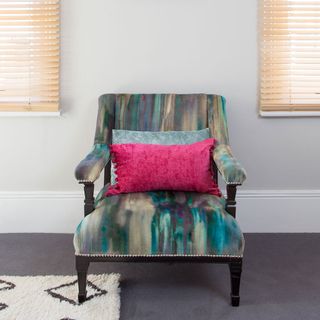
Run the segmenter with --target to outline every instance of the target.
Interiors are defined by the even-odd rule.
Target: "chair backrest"
[[[122,129],[142,131],[201,130],[199,129],[209,128],[211,136],[218,140],[218,144],[229,144],[227,123],[225,109],[225,101],[224,97],[218,95],[196,94],[105,94],[99,97],[99,109],[98,113],[95,137],[95,143],[108,144],[112,143],[112,129]],[[105,184],[110,181],[110,161],[105,168],[104,181]],[[213,165],[214,178],[218,184],[217,168]]]
[[[228,144],[228,133],[225,109],[225,99],[221,96],[217,95],[195,94],[106,94],[99,97],[99,110],[98,114],[95,138],[95,143],[103,143],[110,144],[112,139],[112,129],[122,129],[144,131],[196,130],[210,128],[211,135],[217,139],[219,143]]]

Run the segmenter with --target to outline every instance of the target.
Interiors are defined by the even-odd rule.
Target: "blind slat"
[[[0,1],[0,111],[57,111],[59,107],[59,64],[60,58],[59,31],[59,7],[60,5],[59,0],[43,0],[29,1],[22,0],[18,1]]]
[[[297,0],[263,0],[261,11],[261,44],[260,67],[260,109],[263,111],[320,111],[320,0],[309,1]]]
[[[52,28],[53,27],[59,26],[59,20],[57,19],[51,19],[23,20],[9,20],[1,19],[0,22],[0,30],[6,30],[10,27],[17,29],[17,27],[32,28],[38,27],[39,29],[40,27],[44,28],[48,27],[48,26]]]
[[[0,111],[19,112],[23,111],[28,112],[54,112],[58,110],[59,106],[58,102],[54,101],[51,102],[49,101],[45,102],[38,103],[40,102],[35,102],[31,104],[27,103],[0,103]]]

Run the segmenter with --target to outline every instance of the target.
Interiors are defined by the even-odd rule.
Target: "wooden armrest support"
[[[85,197],[84,204],[84,216],[86,216],[91,213],[94,209],[94,183],[90,182],[85,182],[84,185],[84,193]]]
[[[86,216],[92,212],[94,211],[94,183],[90,182],[83,183],[84,185],[84,192],[85,196],[84,205],[84,215]],[[235,218],[236,216],[236,202],[235,198],[236,198],[237,185],[230,185],[230,184],[226,186],[227,190],[227,194],[226,205],[225,210]]]
[[[227,212],[235,218],[236,216],[236,202],[235,198],[236,198],[237,185],[233,184],[230,184],[226,186],[227,191],[226,208],[225,208]]]

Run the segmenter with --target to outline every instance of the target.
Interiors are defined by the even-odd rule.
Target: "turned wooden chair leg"
[[[89,261],[87,257],[76,256],[76,267],[78,279],[78,289],[79,287],[78,299],[79,303],[83,303],[86,299],[86,296],[87,274],[89,266]]]
[[[242,259],[241,261],[229,263],[230,274],[231,282],[231,305],[234,306],[239,306],[240,300],[239,289],[240,291],[240,284],[242,268]]]

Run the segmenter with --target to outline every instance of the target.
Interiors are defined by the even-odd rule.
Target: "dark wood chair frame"
[[[223,256],[219,257],[201,256],[149,256],[145,257],[141,256],[88,256],[76,255],[76,267],[78,279],[78,284],[79,290],[78,299],[79,303],[83,303],[86,299],[86,294],[87,274],[90,262],[147,262],[165,262],[173,263],[177,262],[200,263],[223,263],[229,265],[231,284],[231,306],[239,306],[240,300],[240,284],[242,268],[242,257],[227,257]],[[85,196],[84,205],[84,215],[86,216],[94,211],[94,183],[88,182],[84,182],[84,192]],[[227,184],[226,188],[227,194],[226,205],[225,209],[231,216],[236,217],[236,193],[238,184]],[[105,184],[110,181],[110,160],[104,170],[104,182]],[[215,179],[218,183],[218,171],[214,163],[213,170]]]

